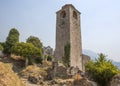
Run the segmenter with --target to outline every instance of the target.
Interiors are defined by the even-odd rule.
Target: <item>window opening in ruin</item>
[[[60,16],[63,18],[67,17],[66,16],[66,12],[64,11],[62,11]]]
[[[73,16],[76,20],[77,18],[77,14],[74,10],[73,12]]]

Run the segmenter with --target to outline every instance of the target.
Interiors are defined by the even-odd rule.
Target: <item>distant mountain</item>
[[[98,54],[90,50],[88,50],[84,49],[83,52],[83,54],[90,56],[91,60],[95,60],[95,58],[98,58]],[[110,59],[114,65],[118,67],[120,70],[120,62],[117,62],[111,59]],[[107,57],[107,59],[108,59],[108,58]]]
[[[98,54],[90,50],[83,49],[83,54],[90,56],[91,60],[95,60],[95,58],[98,58]]]
[[[118,67],[120,70],[120,62],[112,61],[112,63]]]

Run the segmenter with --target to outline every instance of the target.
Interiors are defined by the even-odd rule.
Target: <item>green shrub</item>
[[[48,61],[52,61],[52,59],[53,57],[49,55],[45,55],[45,59]]]
[[[33,44],[35,47],[39,48],[42,52],[43,55],[43,47],[42,49],[43,45],[41,41],[38,37],[32,36],[31,36],[27,38],[26,42],[29,43]]]
[[[64,57],[62,58],[63,64],[67,67],[71,66],[70,65],[70,44],[66,44],[64,47]]]
[[[94,80],[95,81],[99,84],[101,85],[99,86],[107,86],[107,85],[114,75],[118,74],[119,71],[117,67],[113,65],[111,61],[106,59],[106,56],[105,55],[101,53],[100,55],[99,53],[99,58],[94,61],[91,61],[86,64],[85,67],[86,72],[87,72],[91,75]]]
[[[24,57],[24,58],[26,61],[26,66],[29,64],[34,64],[35,61],[33,60],[37,59],[40,61],[42,60],[39,60],[39,58],[42,58],[42,51],[38,48],[33,45],[34,44],[28,43],[20,42],[22,43],[17,43],[11,48],[11,52],[16,55],[18,55],[22,57]],[[40,62],[40,63],[41,63],[42,62]]]
[[[3,47],[0,43],[0,50],[3,50]]]

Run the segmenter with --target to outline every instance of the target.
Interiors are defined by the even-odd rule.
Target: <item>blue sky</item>
[[[31,35],[39,37],[45,46],[51,45],[54,49],[55,44],[55,40],[56,22],[56,13],[63,5],[68,4],[72,4],[82,13],[81,16],[81,21],[82,41],[82,45],[83,49],[86,49],[91,50],[97,53],[101,53],[101,52],[109,56],[107,57],[116,61],[120,61],[120,13],[120,0],[0,0],[0,41],[3,42],[5,41],[10,29],[14,27],[18,29],[20,33],[20,41],[26,41],[27,38]]]

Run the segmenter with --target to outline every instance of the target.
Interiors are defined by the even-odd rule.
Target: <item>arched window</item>
[[[77,14],[74,10],[73,12],[73,16],[76,20],[77,18]]]
[[[66,17],[66,12],[64,11],[62,11],[60,15],[63,19],[64,18]]]

